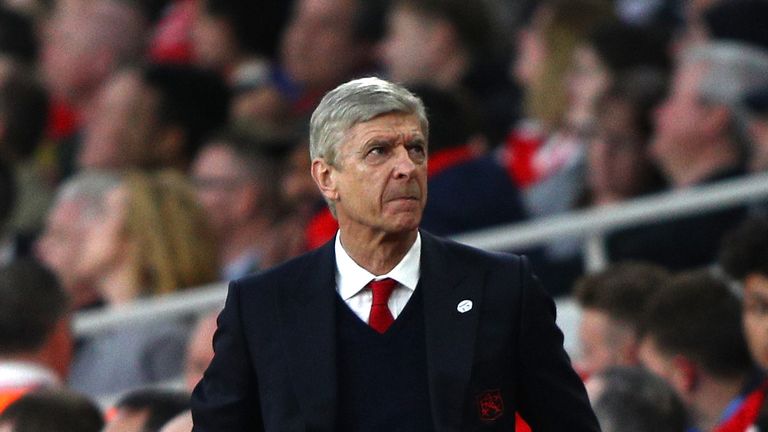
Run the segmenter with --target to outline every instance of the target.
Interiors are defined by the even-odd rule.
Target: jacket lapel
[[[280,322],[279,329],[288,362],[287,369],[290,373],[296,396],[305,418],[307,430],[328,431],[334,430],[337,406],[336,351],[335,320],[335,265],[334,242],[330,241],[314,253],[303,268],[296,272],[296,278],[282,288],[278,299],[279,317]]]
[[[475,350],[475,343],[479,314],[482,299],[483,271],[463,265],[459,258],[452,255],[444,242],[422,231],[422,253],[420,283],[424,300],[425,328],[430,395],[433,419],[437,430],[456,430],[460,427]],[[471,309],[466,310],[469,300],[473,303]],[[457,310],[461,302],[464,313]]]

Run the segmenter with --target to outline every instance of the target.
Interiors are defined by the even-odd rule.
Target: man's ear
[[[324,160],[320,158],[317,158],[312,161],[311,170],[311,174],[322,195],[327,199],[331,201],[338,201],[338,193],[334,174],[335,168],[333,167]]]
[[[672,375],[673,385],[687,394],[696,390],[699,384],[700,378],[700,372],[697,364],[686,357],[681,355],[676,355],[672,360],[673,375]]]

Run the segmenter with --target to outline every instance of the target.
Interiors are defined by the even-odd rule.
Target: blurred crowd
[[[308,118],[324,93],[351,78],[374,75],[402,83],[423,99],[429,116],[429,198],[421,227],[438,235],[450,235],[592,207],[609,206],[649,194],[686,189],[768,170],[768,1],[762,0],[273,0],[7,0],[0,3],[0,431],[157,431],[190,430],[186,396],[210,361],[216,310],[196,323],[186,320],[128,326],[84,338],[73,338],[70,318],[79,311],[120,308],[133,302],[265,270],[331,240],[338,228],[309,175]],[[577,365],[588,384],[595,409],[605,431],[721,431],[768,430],[765,370],[768,360],[768,234],[765,203],[753,203],[609,232],[605,247],[612,266],[599,274],[585,274],[579,242],[566,239],[525,251],[551,295],[573,294],[583,309]],[[185,373],[184,391],[150,387]],[[94,404],[106,395],[121,395],[110,409]]]

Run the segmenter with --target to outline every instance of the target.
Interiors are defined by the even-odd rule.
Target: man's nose
[[[398,146],[395,151],[394,162],[395,160],[394,175],[399,178],[402,177],[411,177],[417,168],[417,164],[411,157],[406,147]]]

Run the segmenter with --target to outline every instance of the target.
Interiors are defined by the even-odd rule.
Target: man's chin
[[[390,219],[389,223],[390,231],[394,233],[395,232],[405,233],[417,230],[420,224],[421,218],[420,213],[418,216],[414,216]]]

